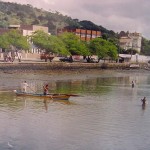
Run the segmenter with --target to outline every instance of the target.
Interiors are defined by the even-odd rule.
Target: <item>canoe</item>
[[[42,98],[46,98],[54,100],[68,100],[70,97],[70,95],[66,94],[50,94],[46,95],[38,93],[27,93],[14,90],[14,91],[17,97],[18,96],[31,97]]]

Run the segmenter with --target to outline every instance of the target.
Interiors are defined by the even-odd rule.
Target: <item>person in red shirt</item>
[[[49,84],[47,84],[43,86],[43,94],[46,95],[48,94],[48,88],[49,90],[48,85]]]

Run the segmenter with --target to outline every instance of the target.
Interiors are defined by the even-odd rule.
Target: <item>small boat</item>
[[[46,95],[38,93],[27,93],[19,91],[14,90],[15,94],[18,96],[31,97],[42,98],[46,98],[54,100],[68,100],[69,99],[71,95],[67,94],[48,94]]]

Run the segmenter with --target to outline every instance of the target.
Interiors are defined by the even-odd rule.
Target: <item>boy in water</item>
[[[132,81],[132,88],[134,88],[134,81]]]
[[[146,103],[146,98],[145,96],[142,100],[141,98],[142,104],[143,105],[147,104]]]

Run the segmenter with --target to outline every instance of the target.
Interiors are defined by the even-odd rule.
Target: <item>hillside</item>
[[[28,5],[23,5],[15,3],[6,2],[0,1],[0,27],[5,28],[6,28],[11,24],[27,24],[32,25],[30,24],[47,26],[52,34],[55,34],[57,28],[62,28],[67,26],[71,28],[80,28],[94,30],[98,30],[105,34],[114,36],[116,32],[110,31],[101,26],[97,25],[90,21],[84,20],[85,21],[80,21],[77,19],[72,19],[71,17],[67,16],[64,15],[56,11],[57,12],[53,12],[42,10],[44,9],[35,8],[31,5],[27,4]]]
[[[42,9],[36,8],[29,4],[25,5],[14,3],[0,1],[0,28],[6,28],[11,24],[19,24],[38,25],[46,26],[50,29],[49,30],[50,33],[55,35],[56,34],[56,30],[59,28],[67,27],[72,29],[73,28],[79,28],[93,30],[101,31],[102,32],[102,36],[104,39],[108,39],[114,43],[118,43],[118,34],[111,30],[109,30],[100,25],[97,25],[90,21],[86,20],[79,21],[78,19],[73,19],[70,17],[62,14],[57,11],[53,12],[51,11],[47,11]],[[142,41],[142,46],[141,53],[145,55],[150,55],[150,40],[143,38]]]

